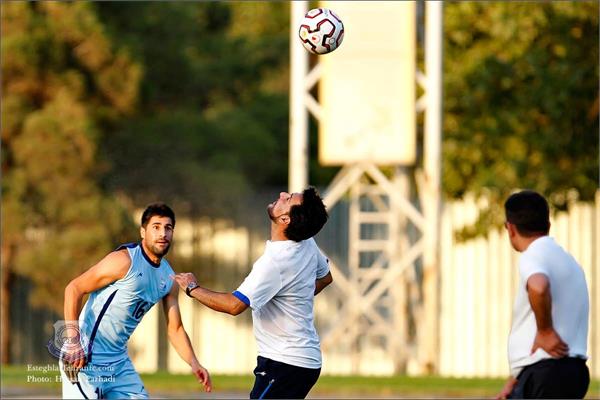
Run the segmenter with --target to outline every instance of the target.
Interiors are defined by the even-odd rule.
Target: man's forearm
[[[65,288],[64,299],[64,317],[65,321],[73,322],[77,322],[81,308],[82,301],[83,295],[74,285],[70,284]]]
[[[532,354],[541,348],[551,356],[557,358],[563,357],[569,355],[569,347],[567,343],[563,341],[559,334],[555,330],[553,326],[552,315],[552,301],[550,284],[547,277],[543,274],[534,274],[527,280],[527,289],[529,301],[536,320],[537,330],[531,350]]]
[[[500,392],[496,397],[496,399],[505,399],[510,395],[518,381],[517,380],[517,379],[511,376],[512,377],[509,377],[504,386]]]
[[[315,296],[319,294],[325,287],[329,285],[330,282],[325,282],[320,280],[316,280],[315,285],[315,289],[314,294]]]
[[[533,276],[529,279],[527,288],[529,301],[536,320],[537,329],[541,331],[547,330],[553,328],[552,317],[552,302],[549,283],[546,277],[538,274]]]
[[[182,325],[177,328],[173,330],[168,332],[168,337],[170,342],[173,346],[181,358],[187,363],[191,366],[193,361],[197,362],[197,359],[193,350],[190,339]]]
[[[192,296],[204,305],[216,311],[217,311],[233,315],[239,314],[243,309],[240,310],[239,306],[239,302],[232,294],[228,293],[216,292],[199,286],[191,292]]]
[[[324,288],[331,284],[333,280],[332,276],[330,272],[328,272],[324,277],[320,278],[315,281],[315,289],[314,294],[315,296],[321,292]]]

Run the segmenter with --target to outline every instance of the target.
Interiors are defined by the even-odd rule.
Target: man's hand
[[[528,278],[527,283],[527,290],[530,304],[536,320],[537,331],[531,351],[532,355],[537,349],[541,348],[554,358],[560,358],[568,355],[569,349],[567,345],[553,328],[551,309],[552,311],[552,302],[550,282],[547,276],[542,273],[535,273]]]
[[[206,392],[211,392],[212,388],[211,378],[208,371],[203,367],[194,359],[191,364],[193,373],[196,377],[200,383],[202,383]]]
[[[63,350],[61,354],[61,358],[63,362],[63,368],[65,373],[71,382],[74,383],[78,382],[78,372],[86,365],[87,361],[84,351],[79,340],[79,336],[77,336],[66,340],[69,340],[63,346]]]
[[[193,273],[179,273],[171,276],[178,284],[179,284],[180,288],[184,290],[184,292],[190,283],[194,283],[198,284],[196,278]]]
[[[531,351],[532,355],[537,349],[541,348],[547,352],[551,356],[555,358],[561,358],[567,356],[569,352],[568,346],[562,339],[555,330],[551,328],[546,330],[537,330],[533,345]]]
[[[498,400],[502,400],[507,398],[513,390],[514,386],[516,385],[518,381],[514,377],[510,377],[505,384],[501,391],[496,395],[495,399]]]

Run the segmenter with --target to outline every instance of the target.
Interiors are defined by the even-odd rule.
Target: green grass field
[[[340,398],[363,397],[375,398],[390,397],[435,397],[446,398],[450,397],[487,398],[493,397],[500,389],[505,381],[501,379],[468,379],[429,377],[408,377],[404,376],[388,377],[325,376],[321,377],[311,392],[311,397],[336,397]],[[20,394],[60,394],[60,383],[56,381],[57,370],[40,371],[28,371],[26,366],[3,366],[1,371],[2,393],[6,394],[8,390],[20,390]],[[191,375],[168,374],[164,371],[152,374],[142,374],[142,378],[149,393],[165,397],[183,397],[200,392],[200,386]],[[249,375],[235,376],[213,375],[214,396],[220,393],[236,393],[241,397],[246,397],[253,383],[253,377]],[[590,386],[587,398],[600,398],[600,381],[596,380]]]

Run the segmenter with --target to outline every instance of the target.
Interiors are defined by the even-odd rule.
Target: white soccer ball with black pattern
[[[301,23],[299,30],[299,36],[302,43],[307,50],[313,54],[322,55],[332,52],[340,46],[343,40],[344,34],[344,26],[341,19],[332,11],[326,8],[315,8],[306,13]]]

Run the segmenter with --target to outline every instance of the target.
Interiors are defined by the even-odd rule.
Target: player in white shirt
[[[253,327],[258,346],[257,366],[255,370],[255,383],[249,398],[305,398],[319,377],[321,366],[321,354],[319,337],[314,326],[314,296],[332,282],[327,260],[320,251],[312,237],[317,234],[327,221],[328,216],[323,202],[314,188],[309,188],[300,193],[281,193],[277,200],[267,206],[267,210],[271,223],[271,238],[266,244],[265,252],[254,264],[250,273],[234,293],[215,292],[199,286],[193,274],[189,273],[175,275],[175,279],[187,294],[213,310],[238,315],[249,307],[252,309]]]
[[[513,314],[513,322],[508,345],[508,354],[511,376],[496,398],[584,398],[590,382],[589,371],[586,364],[589,306],[588,290],[583,270],[573,257],[548,236],[550,225],[548,204],[541,194],[527,190],[509,196],[505,204],[506,226],[511,244],[515,250],[522,253],[519,262],[520,279]]]

